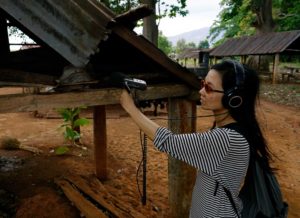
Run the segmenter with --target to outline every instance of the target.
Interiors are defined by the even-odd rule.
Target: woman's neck
[[[217,127],[220,127],[231,123],[236,122],[232,117],[229,112],[230,111],[224,112],[214,113],[215,115],[215,122]]]

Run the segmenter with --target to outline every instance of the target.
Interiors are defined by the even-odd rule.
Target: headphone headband
[[[232,60],[229,59],[224,61],[230,63],[233,67],[235,73],[236,81],[236,87],[240,87],[243,86],[245,78],[245,71],[243,66],[240,62],[233,60]]]
[[[230,108],[236,108],[240,107],[243,103],[243,99],[240,91],[241,91],[242,88],[244,84],[245,76],[245,70],[242,64],[237,61],[233,60],[226,60],[223,62],[226,62],[230,64],[233,68],[235,76],[235,86],[232,88],[226,91],[223,97],[222,102],[225,107]]]

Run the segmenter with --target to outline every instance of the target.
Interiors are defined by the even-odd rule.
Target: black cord
[[[145,134],[144,135],[140,129],[140,142],[142,153],[142,158],[140,162],[139,163],[136,173],[136,181],[139,194],[143,205],[146,205],[146,179],[147,159],[147,137]],[[141,192],[139,181],[139,174],[141,167],[142,165],[143,167],[143,189]]]
[[[142,153],[142,158],[140,162],[139,163],[136,173],[136,181],[139,194],[143,205],[146,205],[147,195],[146,189],[147,175],[147,137],[145,133],[143,134],[141,130],[140,131],[140,142]],[[142,165],[143,167],[143,190],[141,191],[139,183],[139,174],[141,167]],[[187,118],[196,119],[194,118],[203,117],[213,117],[223,115],[229,112],[225,112],[225,113],[218,114],[214,115],[215,114],[198,116],[185,117]],[[182,120],[182,118],[149,118],[152,120]],[[137,97],[137,93],[134,91],[135,92],[131,93],[134,100],[136,106],[139,107],[139,102]],[[142,109],[140,108],[139,108],[140,110]]]
[[[146,205],[147,195],[146,189],[147,179],[147,137],[145,133],[143,135],[143,159],[142,157],[143,161],[143,191],[142,204],[145,205]]]
[[[220,116],[226,114],[228,114],[228,112],[223,112],[225,113],[215,114],[207,115],[191,116],[185,117],[188,118],[194,119],[197,118],[212,117]],[[157,118],[150,118],[148,119],[155,120],[183,120],[183,118],[165,118],[159,117]]]

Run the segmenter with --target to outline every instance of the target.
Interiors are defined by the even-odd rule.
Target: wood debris
[[[146,217],[140,213],[129,207],[118,199],[110,194],[108,192],[100,181],[94,176],[87,178],[77,175],[72,175],[62,178],[56,179],[55,182],[63,191],[68,199],[77,207],[86,218],[99,218],[105,217],[128,218],[132,217],[133,218],[139,217],[140,218]]]

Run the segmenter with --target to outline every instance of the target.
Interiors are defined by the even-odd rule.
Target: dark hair
[[[257,120],[255,111],[256,103],[259,99],[259,91],[260,83],[259,78],[256,72],[252,69],[247,66],[234,61],[224,61],[214,65],[210,68],[217,71],[221,75],[222,79],[222,85],[225,95],[230,90],[236,88],[238,95],[242,97],[243,100],[241,105],[236,108],[228,108],[230,114],[238,123],[242,127],[247,130],[248,137],[247,138],[251,147],[250,148],[252,152],[265,158],[268,163],[271,158],[271,154],[269,150],[265,139],[260,128]],[[241,75],[236,74],[242,74],[243,81],[237,81],[237,79],[241,79]],[[238,63],[238,67],[234,64]]]

